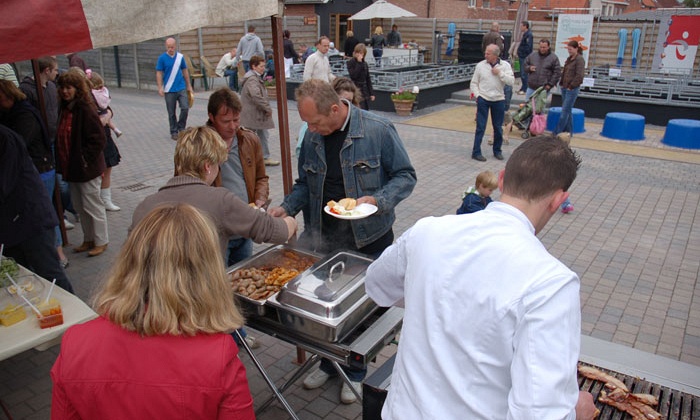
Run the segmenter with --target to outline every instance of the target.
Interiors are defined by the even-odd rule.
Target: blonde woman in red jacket
[[[219,249],[217,232],[210,219],[188,204],[168,204],[154,208],[131,232],[108,279],[95,299],[95,308],[100,318],[69,328],[63,338],[60,354],[51,371],[53,383],[52,419],[151,419],[158,418],[219,419],[254,420],[253,404],[243,364],[238,357],[238,348],[228,333],[243,325],[243,318],[234,303],[233,292],[227,280]]]

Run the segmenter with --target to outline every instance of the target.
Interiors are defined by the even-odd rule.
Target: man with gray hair
[[[504,39],[500,32],[500,26],[499,22],[495,21],[491,25],[491,31],[485,34],[482,40],[482,53],[485,52],[487,46],[491,44],[496,44],[502,53],[504,50]]]
[[[303,76],[303,80],[317,79],[329,83],[331,83],[336,77],[332,72],[329,61],[328,54],[330,47],[330,41],[328,37],[323,36],[319,38],[316,44],[317,51],[308,57],[305,62]]]
[[[416,173],[402,142],[393,124],[384,118],[353,106],[349,101],[339,98],[332,86],[324,81],[312,79],[304,82],[296,91],[299,115],[308,125],[299,156],[299,176],[290,194],[285,197],[281,206],[268,210],[274,216],[295,215],[303,209],[309,219],[298,245],[324,254],[345,248],[376,257],[394,241],[393,227],[396,206],[411,194],[416,183]],[[323,209],[328,201],[346,198],[355,198],[358,205],[366,203],[376,206],[378,210],[368,217],[356,220],[341,220],[325,213]],[[348,404],[354,402],[361,391],[361,383],[367,370],[344,368],[353,388],[345,382],[341,389],[341,402]],[[303,381],[304,388],[311,389],[320,387],[336,372],[329,360],[324,359],[319,368],[311,372]]]
[[[501,51],[496,44],[491,44],[486,47],[485,54],[485,59],[476,65],[470,85],[471,92],[476,99],[477,107],[477,124],[472,153],[472,159],[483,162],[487,161],[481,151],[481,143],[483,139],[490,109],[494,136],[493,152],[496,159],[500,160],[504,159],[501,148],[503,141],[503,126],[505,101],[504,86],[508,85],[512,86],[514,82],[514,75],[510,64],[506,61],[499,58]]]

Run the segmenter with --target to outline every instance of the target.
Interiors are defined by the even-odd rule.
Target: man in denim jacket
[[[299,176],[290,194],[286,196],[281,206],[268,210],[274,215],[295,215],[303,209],[308,215],[309,221],[298,244],[324,254],[343,248],[353,250],[376,257],[394,241],[392,226],[395,220],[394,208],[412,192],[417,180],[414,168],[393,124],[388,120],[353,106],[348,101],[340,99],[330,84],[314,79],[305,82],[296,90],[296,98],[301,119],[308,123],[308,129],[303,142],[298,163]],[[355,198],[358,204],[367,203],[378,206],[377,213],[363,219],[349,221],[335,218],[322,211],[328,200],[339,200],[346,197]],[[329,362],[321,363],[321,370],[312,372],[304,381],[305,388],[318,388],[335,372]],[[365,371],[346,370],[355,390],[359,390]],[[356,400],[353,392],[344,384],[341,393],[341,401],[348,404]]]

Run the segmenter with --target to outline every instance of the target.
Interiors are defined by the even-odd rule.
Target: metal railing
[[[429,88],[470,81],[473,75],[476,64],[457,64],[445,66],[432,65],[414,69],[400,70],[402,67],[391,68],[387,66],[380,70],[371,68],[370,75],[374,89],[382,91],[396,91],[402,88],[411,88],[416,85],[421,89]],[[303,65],[295,65],[288,80],[297,83],[303,82]],[[344,63],[335,63],[331,66],[333,73],[337,76],[348,76],[347,70]]]
[[[609,67],[595,67],[589,70],[589,77],[594,78],[594,86],[581,88],[579,96],[583,97],[606,98],[634,102],[694,107],[700,108],[700,80],[694,79],[692,75],[656,73],[643,73],[627,71],[621,71],[620,75],[611,76]]]

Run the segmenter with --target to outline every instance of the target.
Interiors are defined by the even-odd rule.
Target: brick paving
[[[575,212],[567,215],[557,213],[539,236],[549,250],[581,276],[582,334],[700,366],[700,289],[697,284],[700,267],[700,166],[696,164],[625,154],[624,145],[615,153],[591,149],[579,149],[584,163],[571,190]],[[156,191],[172,174],[172,157],[175,144],[169,137],[164,101],[154,93],[114,88],[112,92],[116,123],[125,133],[117,142],[124,160],[113,172],[112,200],[123,208],[121,212],[108,212],[110,245],[105,255],[90,259],[67,250],[71,263],[67,270],[79,297],[88,300],[107,272],[125,238],[133,209],[146,196]],[[400,234],[420,218],[454,213],[460,202],[461,193],[481,170],[501,170],[505,163],[493,159],[485,148],[486,163],[480,163],[469,159],[473,133],[401,124],[409,118],[380,112],[394,121],[417,170],[418,184],[413,194],[397,208],[396,235]],[[15,419],[49,419],[51,398],[50,369],[59,351],[59,345],[44,352],[32,350],[0,362],[0,395]],[[319,390],[305,391],[297,383],[284,394],[302,419],[361,419],[361,404],[339,405],[339,381],[331,380]],[[296,367],[294,346],[253,331],[263,344],[256,352],[269,373],[277,382],[290,377]],[[272,395],[249,357],[242,352],[256,406]],[[208,92],[199,91],[188,121],[191,126],[205,122]],[[269,170],[273,204],[279,203],[282,196],[280,166]],[[293,151],[300,121],[293,102],[289,101],[289,116]],[[257,418],[264,419],[286,418],[286,413],[276,402]],[[389,345],[369,368],[371,373],[396,351],[395,345]],[[446,104],[414,112],[416,116],[453,108],[459,105]],[[272,157],[279,157],[279,136],[271,130]],[[509,145],[503,147],[506,158],[521,141],[513,134]],[[81,242],[80,226],[68,233],[73,246]],[[663,147],[656,140],[633,143],[655,149]],[[474,114],[472,110],[464,113],[465,121]]]

